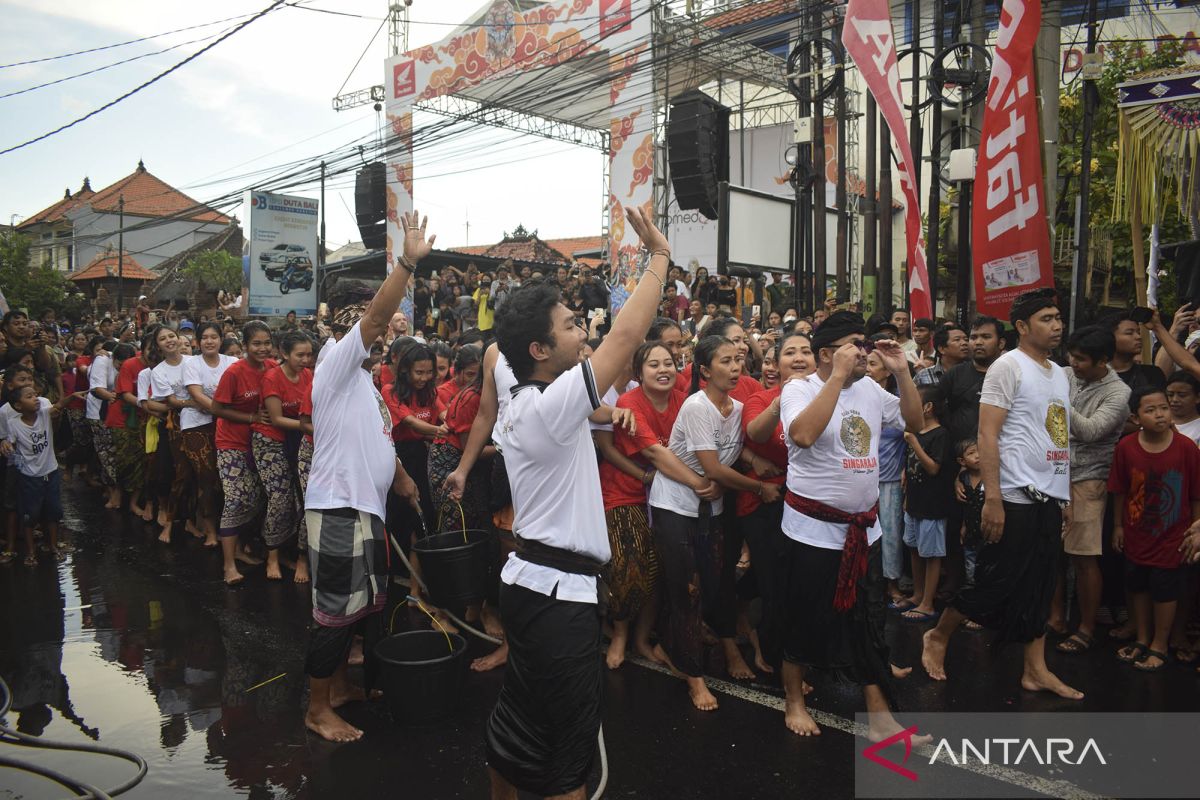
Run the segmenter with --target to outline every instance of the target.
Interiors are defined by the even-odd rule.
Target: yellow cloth
[[[145,451],[148,455],[157,451],[160,437],[159,432],[159,419],[150,415],[147,420],[145,443]]]
[[[492,329],[494,322],[494,309],[488,307],[489,292],[481,288],[477,288],[472,296],[477,309],[477,323],[479,331],[487,331]]]

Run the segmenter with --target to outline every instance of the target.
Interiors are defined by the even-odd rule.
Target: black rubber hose
[[[18,760],[0,756],[0,767],[5,767],[26,772],[44,777],[69,789],[79,798],[94,798],[98,800],[110,800],[111,796],[98,788],[78,781],[62,773],[45,767],[29,764]]]
[[[140,783],[147,774],[148,766],[145,760],[138,754],[121,749],[92,744],[53,741],[27,735],[0,724],[0,742],[19,746],[36,747],[55,750],[93,753],[121,759],[133,763],[137,768],[136,774],[127,781],[105,792],[56,772],[40,767],[35,767],[10,759],[3,759],[0,764],[38,774],[70,787],[80,787],[87,797],[106,798],[122,794]],[[6,682],[0,676],[0,718],[5,717],[11,708],[11,692]],[[59,778],[66,779],[67,783]]]

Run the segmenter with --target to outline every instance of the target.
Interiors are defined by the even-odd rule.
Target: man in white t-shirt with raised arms
[[[608,388],[624,372],[653,319],[669,265],[669,244],[641,209],[630,208],[626,216],[650,254],[648,267],[604,340],[589,360],[579,361],[587,339],[553,282],[529,281],[511,293],[495,319],[499,347],[519,382],[499,423],[498,440],[506,464],[515,513],[513,530],[518,546],[501,571],[501,616],[509,648],[507,671],[500,697],[487,725],[486,749],[494,799],[516,800],[518,789],[545,797],[583,798],[601,719],[602,679],[597,577],[610,555],[597,463],[588,422]]]
[[[764,622],[771,651],[781,654],[787,728],[804,737],[821,733],[805,706],[803,692],[805,668],[832,671],[861,686],[870,720],[869,737],[878,742],[901,730],[891,713],[887,688],[893,674],[884,635],[886,611],[886,580],[883,574],[878,514],[879,482],[878,451],[883,428],[920,429],[923,421],[922,404],[901,346],[893,341],[868,342],[862,317],[850,311],[837,311],[816,328],[810,340],[817,362],[817,374],[787,382],[780,396],[780,418],[788,440],[787,490],[782,521],[784,547],[779,554],[776,579],[781,587]],[[875,350],[896,379],[900,397],[887,393],[874,380],[865,380],[868,351]]]
[[[389,488],[416,506],[417,488],[397,459],[392,445],[390,414],[369,373],[372,347],[382,338],[393,315],[405,295],[405,288],[417,262],[429,254],[435,237],[425,241],[426,222],[415,213],[405,215],[403,253],[361,317],[339,341],[325,345],[322,361],[314,373],[312,392],[313,458],[305,499],[314,624],[311,630],[305,668],[311,685],[305,725],[328,741],[343,742],[361,739],[362,731],[350,725],[333,709],[364,694],[352,690],[346,679],[346,664],[356,627],[364,628],[367,687],[372,686],[375,670],[372,642],[381,634],[380,614],[387,600],[387,546],[384,522]]]
[[[981,391],[978,442],[985,497],[981,518],[984,543],[978,555],[974,584],[961,590],[943,613],[937,625],[925,634],[921,664],[934,680],[945,680],[945,655],[952,633],[968,618],[998,630],[1000,640],[1024,643],[1024,667],[1020,685],[1027,691],[1048,691],[1068,699],[1082,699],[1083,694],[1060,680],[1045,664],[1045,629],[1057,581],[1057,565],[1062,545],[1062,532],[1070,520],[1069,383],[1064,369],[1048,359],[1061,340],[1063,327],[1054,289],[1037,289],[1016,297],[1009,316],[1020,336],[1018,349],[1001,355],[988,370]]]

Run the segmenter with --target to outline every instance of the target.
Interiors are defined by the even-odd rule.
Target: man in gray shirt
[[[1069,375],[1071,410],[1069,425],[1072,520],[1064,532],[1063,546],[1075,570],[1075,583],[1080,615],[1078,629],[1055,647],[1061,653],[1085,652],[1093,643],[1096,615],[1101,599],[1102,581],[1099,559],[1101,554],[1107,493],[1107,480],[1116,445],[1128,416],[1129,388],[1108,364],[1115,351],[1115,336],[1100,326],[1088,326],[1075,331],[1067,342],[1071,371]],[[1065,620],[1064,583],[1061,578],[1049,622],[1050,627],[1060,626]]]

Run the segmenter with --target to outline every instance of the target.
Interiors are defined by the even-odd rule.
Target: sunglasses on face
[[[876,342],[865,339],[855,341],[854,343],[862,353],[869,354],[876,349]]]

